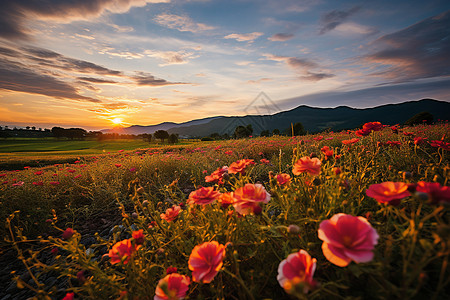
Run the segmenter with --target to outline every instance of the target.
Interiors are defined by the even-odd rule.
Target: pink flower
[[[61,300],[73,300],[74,298],[74,294],[72,291],[71,293],[67,293],[63,299]]]
[[[295,163],[292,171],[294,175],[299,175],[304,172],[306,172],[310,174],[311,175],[319,175],[321,171],[321,162],[317,157],[311,158],[308,156],[306,156],[301,158]]]
[[[243,187],[237,189],[232,193],[234,200],[233,205],[237,212],[242,215],[248,215],[246,214],[261,212],[260,203],[268,203],[271,199],[270,195],[261,184],[252,184],[248,183]]]
[[[234,174],[238,173],[245,174],[245,171],[248,166],[256,164],[255,163],[253,159],[243,159],[236,162],[233,162],[228,169],[228,171],[230,174]]]
[[[276,176],[277,184],[281,186],[286,186],[290,185],[291,181],[291,176],[289,174],[283,173],[281,174],[277,174]]]
[[[417,183],[416,191],[421,192],[427,193],[430,197],[429,201],[431,204],[444,203],[450,203],[450,187],[446,186],[442,186],[438,183],[433,183],[421,181]]]
[[[179,214],[181,210],[181,207],[176,205],[173,205],[172,208],[168,208],[165,213],[160,214],[161,219],[163,219],[167,221],[167,222],[171,222],[177,219]]]
[[[49,184],[54,185],[58,185],[61,183],[58,181],[52,181],[50,182],[49,183]]]
[[[185,297],[188,290],[189,289],[190,279],[188,276],[181,275],[177,273],[174,273],[167,275],[159,281],[157,286],[155,292],[154,300],[175,300],[182,299]]]
[[[124,263],[122,264],[127,264],[131,258],[134,252],[139,249],[142,245],[135,246],[131,241],[131,239],[127,239],[116,243],[109,252],[108,255],[111,259],[111,264],[116,264],[122,262]]]
[[[408,184],[401,182],[382,182],[384,183],[370,185],[370,186],[366,191],[366,195],[374,199],[380,203],[390,204],[391,205],[396,206],[400,204],[400,200],[411,195],[408,191]]]
[[[14,186],[23,186],[24,182],[23,181],[19,181],[17,182],[11,185]]]
[[[43,181],[37,181],[39,182],[34,182],[31,184],[38,186],[42,186],[43,185]]]
[[[335,215],[329,220],[321,221],[317,236],[323,241],[322,248],[324,256],[332,263],[341,267],[345,267],[352,261],[357,263],[368,262],[372,260],[374,255],[373,252],[374,247],[378,242],[379,237],[376,231],[365,218],[352,216],[346,214],[340,213]]]
[[[205,205],[213,202],[218,199],[219,195],[220,197],[220,192],[214,190],[214,187],[201,187],[195,191],[191,192],[189,196],[188,203],[191,204],[198,204]]]
[[[129,169],[129,172],[134,173],[137,171],[137,168],[133,167]]]
[[[67,240],[71,238],[74,235],[75,231],[71,228],[70,227],[68,228],[63,232],[62,237],[63,240]]]
[[[266,164],[270,164],[270,161],[264,158],[260,160],[261,163]]]
[[[302,284],[302,293],[307,293],[310,287],[315,285],[313,278],[316,267],[317,260],[313,258],[304,250],[300,250],[299,252],[290,254],[287,258],[280,263],[278,269],[278,274],[277,279],[281,287],[285,289],[287,293],[291,294],[299,284]]]
[[[200,245],[195,246],[191,253],[190,257],[188,262],[189,268],[192,272],[192,277],[193,281],[198,282],[208,283],[212,281],[216,275],[223,265],[223,260],[225,253],[225,246],[220,244],[216,240],[211,242],[206,242]]]

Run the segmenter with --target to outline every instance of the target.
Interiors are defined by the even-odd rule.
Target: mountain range
[[[178,134],[182,137],[198,137],[207,136],[213,133],[226,134],[232,134],[237,126],[252,124],[254,134],[258,135],[264,130],[272,131],[276,129],[283,131],[291,127],[291,123],[301,122],[307,132],[313,133],[328,129],[336,131],[356,128],[367,122],[378,121],[384,124],[401,124],[418,113],[426,111],[433,115],[435,121],[439,119],[446,120],[450,119],[450,103],[446,101],[441,101],[430,99],[423,99],[416,101],[410,101],[397,104],[391,104],[362,109],[353,108],[346,106],[341,106],[334,108],[319,108],[302,105],[293,109],[269,115],[255,115],[224,117],[226,116],[218,116],[194,120],[182,123],[165,122],[160,124],[147,126],[135,125],[120,129],[121,134],[134,134],[153,133],[158,130],[165,130],[169,132]],[[113,128],[101,132],[108,133],[115,132]]]

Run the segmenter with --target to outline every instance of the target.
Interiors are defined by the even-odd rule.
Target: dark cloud
[[[301,58],[292,57],[288,57],[286,60],[286,62],[290,67],[295,68],[305,69],[314,68],[318,67],[317,63],[314,62],[310,60]]]
[[[76,20],[84,20],[97,17],[107,11],[114,13],[122,13],[127,11],[134,6],[145,6],[147,2],[159,2],[156,0],[152,1],[134,0],[49,0],[42,1],[30,0],[2,0],[0,3],[0,37],[13,40],[22,39],[31,39],[30,33],[26,27],[25,24],[28,19],[39,19],[50,20],[67,23]]]
[[[294,36],[294,34],[286,33],[277,33],[268,38],[268,40],[273,41],[286,41],[292,39]]]
[[[37,94],[58,98],[63,98],[75,100],[80,100],[94,102],[101,102],[98,100],[93,98],[80,95],[75,87],[66,82],[60,80],[54,77],[43,74],[40,74],[21,64],[5,60],[0,60],[0,89]]]
[[[308,70],[307,75],[303,76],[300,76],[301,79],[312,81],[318,81],[329,78],[335,77],[335,75],[330,73],[319,73],[309,72]]]
[[[450,76],[450,10],[439,15],[428,18],[405,29],[384,36],[373,42],[370,46],[371,49],[377,49],[377,51],[363,58],[363,59],[372,63],[377,63],[386,66],[384,70],[371,74],[391,79],[399,82],[413,79],[446,76]]]
[[[160,86],[177,84],[181,84],[183,83],[179,83],[169,82],[163,79],[159,79],[148,73],[144,72],[136,72],[136,75],[129,77],[132,79],[138,84],[136,85],[145,86]]]
[[[392,84],[350,91],[338,91],[322,92],[293,98],[281,100],[276,103],[284,110],[303,105],[307,105],[319,107],[335,107],[344,105],[356,108],[366,108],[386,104],[415,100],[419,100],[425,98],[433,98],[439,100],[450,101],[450,92],[448,87],[450,86],[450,79],[445,79],[441,80],[423,80],[399,84]]]
[[[113,84],[118,82],[116,81],[106,79],[102,79],[89,77],[78,77],[77,79],[82,81],[94,83],[105,84]]]
[[[358,5],[347,10],[340,11],[338,10],[334,10],[327,13],[322,16],[320,20],[321,26],[319,33],[321,35],[326,33],[334,29],[341,24],[351,16],[356,13],[361,9]]]

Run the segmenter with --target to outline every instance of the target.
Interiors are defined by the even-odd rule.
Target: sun
[[[117,125],[121,125],[123,122],[122,118],[115,118],[111,120],[113,124]]]

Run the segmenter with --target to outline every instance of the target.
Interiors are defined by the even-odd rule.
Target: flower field
[[[15,256],[22,264],[20,268],[2,276],[10,278],[20,295],[42,299],[408,299],[450,299],[450,252],[449,123],[410,127],[388,126],[372,121],[359,130],[290,137],[251,138],[154,149],[138,149],[82,158],[72,164],[59,164],[13,171],[0,171],[0,217],[6,226],[1,228],[3,253],[14,250]],[[18,295],[12,287],[8,287],[10,296]]]

